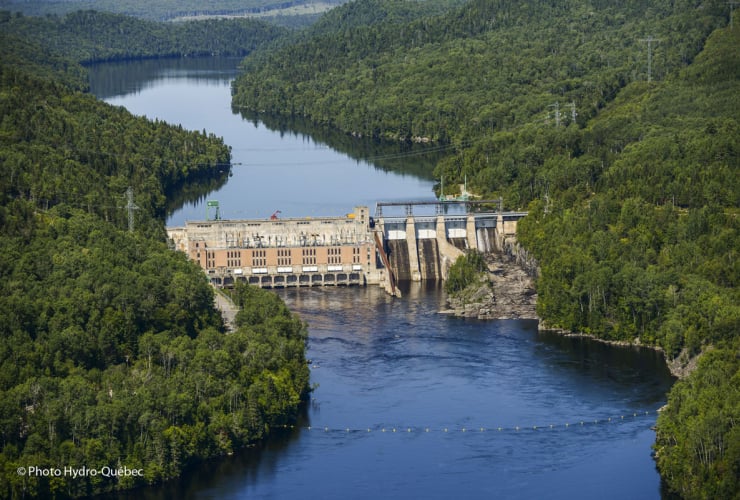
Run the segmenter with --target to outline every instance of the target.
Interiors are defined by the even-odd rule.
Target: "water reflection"
[[[231,57],[211,57],[207,58],[186,58],[146,59],[93,64],[87,67],[89,75],[90,92],[99,98],[105,100],[130,94],[137,94],[146,89],[158,85],[157,82],[164,80],[173,80],[190,79],[196,83],[210,83],[216,81],[229,81],[237,75],[239,58]]]
[[[307,136],[357,161],[368,161],[381,170],[387,172],[396,172],[403,175],[411,175],[428,180],[435,180],[432,174],[434,168],[439,161],[451,152],[452,146],[447,145],[439,146],[401,142],[380,141],[371,139],[361,140],[348,134],[338,132],[326,127],[319,127],[301,117],[268,116],[243,110],[236,110],[244,119],[256,124],[261,123],[269,129],[278,133],[283,137],[287,134]]]
[[[222,188],[226,183],[230,176],[230,168],[226,166],[212,176],[205,175],[200,177],[191,179],[187,182],[176,186],[165,194],[167,198],[167,207],[166,209],[168,217],[182,209],[186,205],[190,204],[203,205],[209,198],[209,194]]]
[[[237,73],[238,60],[233,58],[186,59],[135,61],[90,66],[90,85],[92,92],[112,104],[124,106],[133,113],[168,122],[192,130],[204,130],[222,137],[232,149],[232,174],[227,183],[217,185],[213,191],[195,190],[191,194],[183,193],[173,204],[167,225],[182,225],[188,220],[202,220],[205,216],[205,200],[212,199],[220,201],[222,218],[266,218],[279,209],[284,217],[305,217],[334,216],[350,212],[355,205],[374,206],[377,201],[433,199],[435,182],[431,176],[432,169],[444,152],[435,147],[364,140],[318,128],[300,120],[235,114],[231,108],[230,83]]]

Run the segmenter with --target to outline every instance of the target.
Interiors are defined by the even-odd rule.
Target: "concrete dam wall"
[[[380,233],[390,272],[395,280],[400,281],[445,280],[450,266],[460,256],[472,248],[484,253],[504,250],[504,240],[515,238],[517,221],[527,214],[523,213],[482,212],[484,213],[452,215],[392,217],[381,217],[376,220],[376,230]]]
[[[167,228],[168,236],[172,247],[183,252],[200,265],[214,286],[228,287],[240,282],[268,288],[358,285],[378,284],[396,296],[395,282],[400,281],[445,280],[450,266],[468,249],[476,249],[482,252],[501,251],[507,239],[515,238],[517,221],[527,213],[493,211],[470,213],[470,206],[475,203],[491,205],[490,202],[468,202],[455,214],[446,213],[451,205],[447,202],[420,202],[377,204],[375,217],[370,216],[368,207],[358,206],[350,213],[340,217],[247,219],[233,220],[211,219],[187,222],[186,226]],[[406,206],[406,216],[390,217],[382,215],[382,206]],[[436,206],[437,215],[413,215],[413,208],[419,205]]]
[[[392,240],[388,241],[388,256],[392,271],[397,280],[402,281],[442,280],[440,257],[437,241],[434,239],[424,239],[418,241],[416,247],[416,258],[410,254],[409,243],[405,240]],[[412,268],[411,261],[418,263],[418,267]]]

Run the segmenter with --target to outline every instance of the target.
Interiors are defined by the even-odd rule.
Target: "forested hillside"
[[[727,6],[710,3],[698,10],[689,2],[565,2],[473,1],[445,15],[429,15],[417,7],[416,19],[406,22],[400,5],[416,2],[361,1],[349,3],[331,12],[311,32],[312,36],[282,49],[253,55],[245,61],[245,72],[235,85],[234,104],[248,109],[283,114],[298,114],[349,133],[407,140],[422,138],[464,145],[476,138],[529,123],[543,123],[554,112],[553,103],[560,102],[564,125],[571,119],[565,105],[574,101],[580,122],[586,122],[628,82],[647,77],[647,44],[640,41],[650,36],[661,38],[660,49],[654,45],[652,77],[658,79],[692,61],[710,31],[726,21]],[[392,22],[376,22],[388,17]]]
[[[246,55],[258,47],[287,33],[287,30],[257,20],[243,19],[194,21],[178,23],[164,23],[142,20],[127,16],[95,11],[79,11],[60,17],[31,17],[0,11],[0,30],[6,34],[17,36],[29,41],[40,41],[43,46],[80,63],[148,57],[176,57],[214,55]]]
[[[740,401],[737,385],[740,350],[740,265],[738,261],[740,197],[740,55],[740,25],[729,26],[729,4],[717,1],[572,2],[475,0],[447,13],[383,22],[381,14],[368,15],[369,4],[394,13],[399,2],[357,1],[331,12],[334,22],[319,24],[297,44],[249,56],[233,91],[235,106],[260,112],[303,117],[350,134],[405,141],[434,141],[454,151],[438,163],[434,174],[448,185],[466,180],[484,197],[503,196],[508,208],[529,209],[530,215],[519,224],[519,240],[539,260],[538,311],[546,325],[591,334],[599,338],[658,346],[678,365],[701,353],[711,351],[691,376],[677,383],[658,422],[657,464],[669,488],[688,498],[734,498],[740,490],[740,449],[736,446]]]
[[[164,228],[165,195],[179,185],[204,176],[217,177],[228,171],[231,152],[218,137],[139,118],[77,90],[85,86],[84,69],[33,39],[10,35],[3,30],[0,40],[0,370],[0,498],[73,498],[160,481],[177,476],[194,461],[229,453],[264,436],[271,428],[289,423],[308,389],[308,370],[304,357],[306,328],[275,296],[257,290],[238,302],[244,307],[235,333],[226,335],[206,278],[197,266],[167,247]],[[134,197],[133,228],[129,227],[126,192],[130,186]],[[99,471],[97,475],[48,472],[66,467]],[[136,474],[115,473],[123,468]]]
[[[75,11],[91,9],[120,14],[156,21],[165,21],[198,16],[228,16],[257,15],[269,13],[279,17],[284,14],[288,17],[306,17],[312,20],[315,16],[312,12],[320,12],[343,2],[345,0],[213,0],[206,2],[195,0],[180,0],[176,2],[169,0],[0,0],[0,8],[16,11],[35,16],[58,15],[65,15]],[[297,22],[295,20],[277,19],[277,21],[285,24]]]

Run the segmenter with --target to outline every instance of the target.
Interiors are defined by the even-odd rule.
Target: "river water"
[[[657,409],[663,405],[672,380],[660,355],[650,350],[609,346],[584,339],[539,332],[536,321],[484,321],[455,319],[437,314],[444,298],[438,284],[406,284],[403,299],[393,299],[377,288],[290,289],[276,292],[308,323],[313,395],[295,428],[284,430],[256,448],[196,466],[178,481],[120,496],[128,498],[558,498],[660,499],[660,480],[650,454]],[[170,226],[205,217],[205,199],[219,199],[223,217],[266,217],[278,209],[285,216],[339,215],[359,204],[373,205],[377,201],[431,198],[432,178],[423,174],[432,155],[395,145],[349,144],[343,138],[297,125],[298,133],[233,114],[229,102],[229,81],[234,75],[234,60],[164,61],[103,65],[93,68],[91,87],[100,98],[140,114],[222,136],[233,149],[233,174],[220,190],[187,202],[168,216]]]

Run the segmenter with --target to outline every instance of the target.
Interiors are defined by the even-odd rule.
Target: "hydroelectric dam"
[[[468,249],[476,249],[484,253],[502,250],[507,240],[515,239],[518,220],[525,216],[527,212],[503,212],[501,200],[429,201],[377,202],[373,216],[367,206],[356,206],[353,211],[342,216],[294,218],[281,218],[278,211],[267,219],[221,219],[216,201],[207,204],[214,212],[201,221],[187,221],[185,226],[166,228],[170,244],[176,249],[184,252],[205,271],[211,283],[217,287],[231,287],[238,281],[266,288],[354,285],[379,285],[397,296],[396,282],[401,281],[444,280],[452,263]]]

